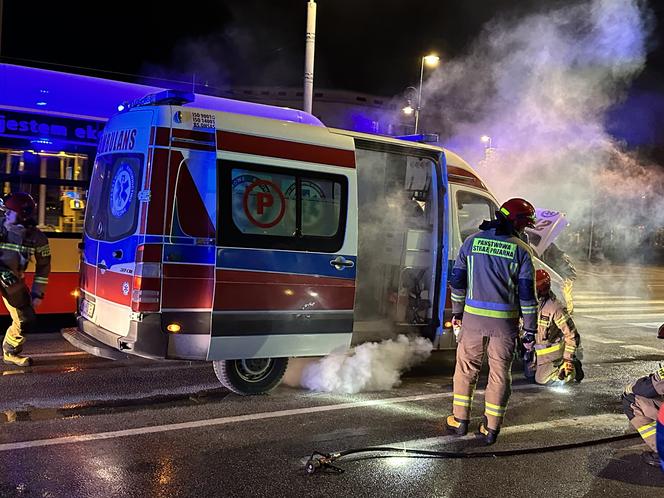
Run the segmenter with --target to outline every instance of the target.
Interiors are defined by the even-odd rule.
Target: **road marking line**
[[[610,299],[574,299],[575,304],[591,306],[602,304],[609,305],[614,304],[637,305],[647,305],[645,304],[659,305],[664,304],[664,300],[653,300],[634,298],[612,298]]]
[[[651,352],[662,353],[662,349],[648,346],[638,345],[625,345],[620,347],[630,350],[638,351]]]
[[[586,318],[588,318],[605,321],[612,320],[625,319],[629,319],[631,314],[607,314],[605,315],[582,315]],[[664,318],[664,313],[639,313],[638,316],[640,318]]]
[[[165,432],[215,426],[259,420],[286,417],[305,414],[318,413],[365,407],[377,406],[419,401],[424,401],[441,398],[452,398],[452,392],[407,396],[320,406],[314,407],[284,410],[200,420],[187,422],[143,427],[114,431],[67,436],[62,437],[5,443],[0,444],[0,452],[55,445],[78,443],[122,437]],[[512,390],[531,389],[541,387],[534,384],[512,386]],[[484,390],[478,390],[476,394],[483,394]]]
[[[574,311],[579,313],[583,313],[612,312],[610,311],[619,312],[624,312],[628,313],[637,312],[660,312],[664,317],[664,307],[660,306],[651,307],[639,306],[631,307],[633,306],[617,307],[619,306],[597,307],[585,307],[575,305]]]
[[[612,428],[627,427],[627,419],[624,414],[605,413],[604,414],[581,416],[570,418],[565,418],[547,421],[514,425],[509,425],[501,428],[501,435],[506,434],[511,434],[526,433],[541,430],[545,430],[574,427],[574,428],[587,427],[589,431],[597,431],[597,426],[591,424],[596,424],[607,425]],[[438,436],[436,437],[382,444],[379,446],[395,446],[404,445],[405,449],[412,448],[421,448],[429,445],[434,446],[452,439],[457,440],[459,436]],[[475,439],[475,435],[468,435],[463,438],[470,439]]]
[[[584,332],[581,336],[581,341],[587,340],[607,344],[624,344],[624,341],[616,340],[608,338],[601,337],[591,334]]]
[[[653,328],[657,329],[662,324],[661,320],[660,322],[644,322],[640,323],[636,322],[632,323],[628,323],[627,325],[642,327],[647,328]]]
[[[580,301],[584,302],[591,301],[618,301],[622,300],[625,301],[632,301],[638,299],[642,299],[642,298],[635,296],[584,296],[584,297],[574,294],[574,302]]]
[[[574,297],[577,298],[581,298],[590,297],[590,298],[602,296],[608,296],[612,295],[608,292],[600,291],[586,291],[578,293],[574,293]]]

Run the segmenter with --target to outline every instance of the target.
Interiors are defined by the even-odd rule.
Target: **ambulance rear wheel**
[[[284,376],[288,363],[288,358],[262,358],[260,359],[224,360],[213,361],[214,370],[217,377],[224,387],[240,395],[251,395],[267,393],[276,388]]]

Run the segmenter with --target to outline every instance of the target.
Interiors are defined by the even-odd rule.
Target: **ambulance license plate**
[[[80,308],[81,316],[82,314],[85,318],[92,319],[94,313],[95,303],[84,299],[81,302]]]

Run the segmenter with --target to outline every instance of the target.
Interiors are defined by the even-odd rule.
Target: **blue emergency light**
[[[189,103],[194,102],[195,96],[193,92],[185,92],[180,90],[171,89],[147,95],[129,102],[124,103],[117,107],[119,111],[128,110],[132,108],[145,106],[168,105],[183,105]]]
[[[421,134],[414,134],[397,136],[393,137],[395,138],[408,141],[423,143],[435,143],[439,142],[439,135],[435,133],[425,133]]]

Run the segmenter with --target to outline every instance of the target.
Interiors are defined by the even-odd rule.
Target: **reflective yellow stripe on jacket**
[[[640,427],[637,429],[639,433],[643,439],[646,439],[655,435],[656,433],[656,422],[652,422]]]
[[[540,357],[548,355],[555,353],[558,353],[563,349],[564,343],[560,342],[549,347],[542,349],[536,349],[536,354],[539,358]]]
[[[518,318],[519,314],[518,310],[509,311],[491,310],[474,307],[466,304],[464,310],[472,314],[488,317],[497,318],[503,318],[507,319],[514,318]]]

